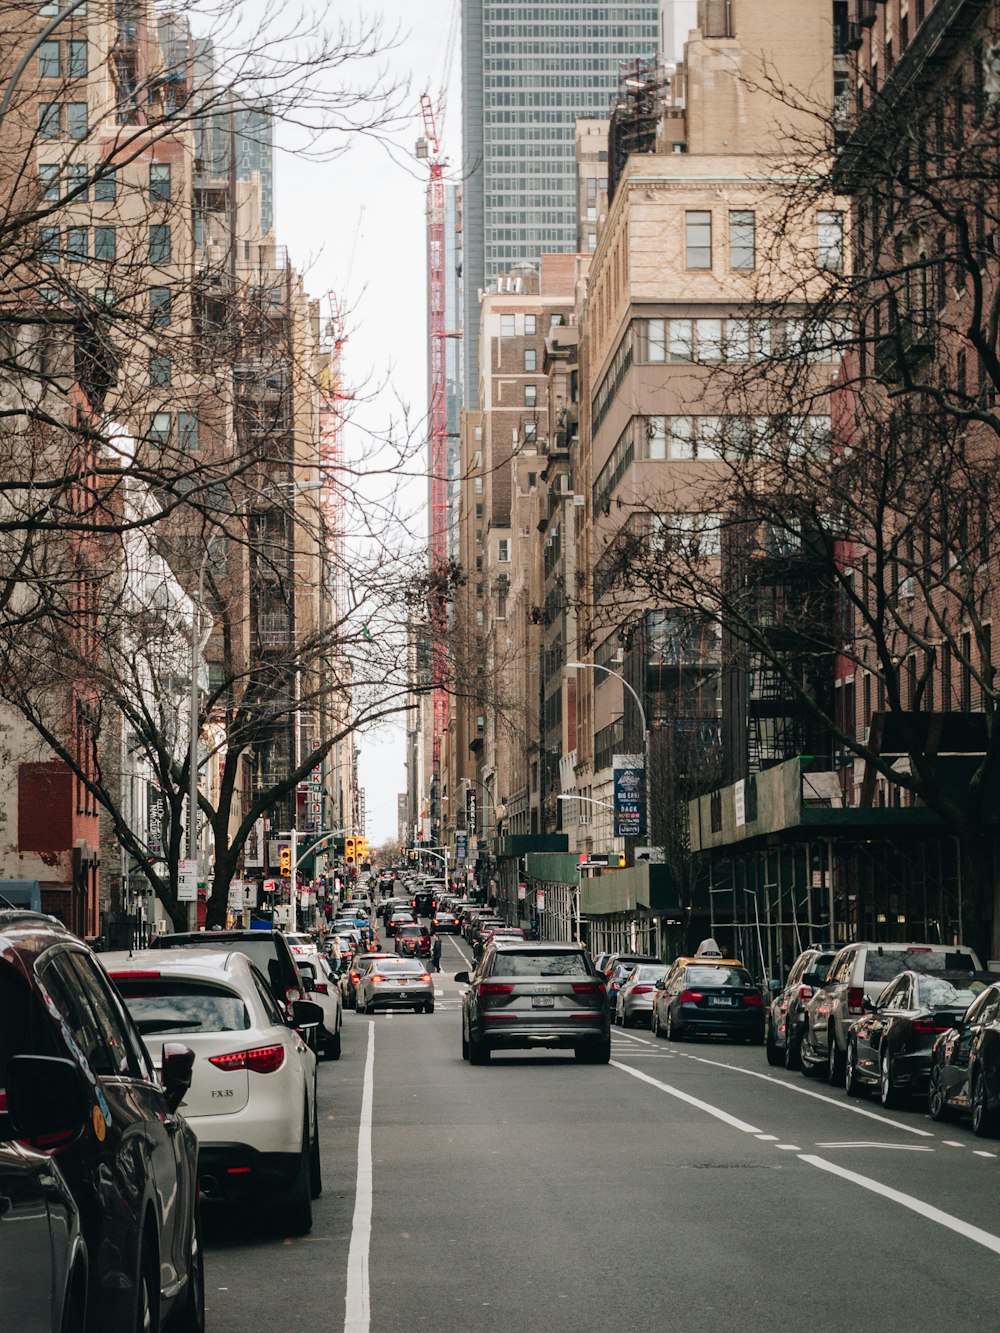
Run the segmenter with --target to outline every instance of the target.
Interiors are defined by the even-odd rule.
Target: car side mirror
[[[863,996],[862,1005],[863,1011],[867,1013],[874,1013],[878,1011],[880,1007],[880,1005],[871,999],[868,995]]]
[[[323,1020],[323,1012],[320,1006],[313,1001],[305,1000],[297,1000],[292,1003],[292,1015],[289,1025],[297,1030],[303,1030],[319,1026]]]
[[[462,984],[470,984],[470,976],[468,971],[461,971],[454,975],[453,980]]]
[[[15,1137],[30,1140],[52,1135],[64,1135],[78,1132],[88,1120],[88,1098],[80,1071],[74,1062],[64,1058],[26,1055],[12,1056],[7,1065],[6,1076],[7,1111]]]
[[[178,1109],[191,1085],[195,1053],[184,1044],[167,1042],[163,1045],[160,1076],[169,1108],[173,1113]]]
[[[782,985],[780,981],[776,979],[770,979],[767,984],[767,988],[770,994],[775,995],[779,994],[782,989]]]
[[[656,989],[661,990],[665,989],[665,981],[662,977],[655,982]]]

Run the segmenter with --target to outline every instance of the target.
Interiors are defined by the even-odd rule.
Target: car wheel
[[[665,1036],[668,1041],[678,1041],[682,1040],[682,1035],[674,1020],[672,1009],[668,1008],[667,1012]]]
[[[280,1229],[289,1235],[307,1235],[312,1226],[312,1193],[310,1177],[310,1163],[311,1151],[308,1132],[308,1119],[303,1122],[303,1139],[297,1175],[284,1205],[275,1210],[275,1219]]]
[[[654,1037],[661,1038],[663,1034],[660,1023],[658,1009],[654,1003],[651,1018],[651,1030]]]
[[[169,1333],[205,1333],[204,1276],[203,1256],[201,1241],[200,1212],[196,1209],[193,1224],[191,1254],[189,1261],[188,1280],[183,1303],[171,1316],[168,1326]]]
[[[767,1025],[766,1038],[765,1042],[767,1063],[771,1066],[777,1067],[784,1065],[784,1053],[777,1045],[774,1039],[773,1021],[769,1021]]]
[[[971,1102],[971,1116],[973,1133],[978,1137],[995,1137],[1000,1127],[1000,1118],[996,1109],[989,1107],[986,1082],[977,1069],[972,1075]]]
[[[883,1051],[880,1056],[879,1100],[883,1108],[891,1109],[898,1105],[901,1096],[894,1085],[894,1073],[893,1064],[888,1052]]]
[[[153,1258],[148,1249],[144,1246],[140,1254],[135,1328],[137,1333],[156,1333],[159,1328],[159,1281]]]
[[[828,1035],[827,1062],[827,1073],[829,1083],[834,1086],[840,1085],[844,1078],[844,1053],[840,1051],[837,1045],[835,1030],[831,1028]]]
[[[794,1071],[802,1068],[801,1053],[801,1034],[793,1031],[790,1035],[786,1023],[786,1038],[784,1050],[784,1066],[788,1071]]]
[[[465,1028],[463,1023],[461,1046],[463,1061],[468,1062],[470,1059],[470,1048],[468,1040],[465,1033]]]
[[[326,1045],[325,1051],[326,1057],[334,1061],[340,1059],[342,1052],[342,1043],[341,1030],[339,1027],[336,1032],[329,1040]]]
[[[424,1006],[423,1012],[426,1014],[434,1014],[434,1003],[429,1003]]]
[[[591,1042],[576,1047],[574,1051],[575,1058],[580,1062],[592,1064],[606,1064],[610,1062],[611,1054],[610,1036],[608,1039]]]
[[[474,1039],[470,1033],[469,1044],[469,1060],[471,1065],[483,1065],[489,1062],[491,1052],[489,1046],[481,1039]]]
[[[951,1109],[948,1103],[943,1080],[943,1071],[940,1065],[932,1065],[929,1074],[928,1109],[931,1120],[942,1122],[952,1119]]]
[[[857,1097],[862,1095],[863,1089],[857,1074],[857,1049],[856,1042],[850,1042],[845,1056],[845,1090],[848,1096]]]
[[[319,1138],[318,1117],[317,1119],[316,1131],[310,1145],[309,1160],[311,1199],[318,1199],[322,1193],[322,1174]]]

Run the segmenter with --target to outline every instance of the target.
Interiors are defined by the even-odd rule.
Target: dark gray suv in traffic
[[[596,970],[588,954],[578,944],[554,942],[498,943],[489,945],[474,973],[459,972],[454,979],[469,986],[463,997],[462,1026],[462,1053],[465,1060],[478,1065],[488,1061],[493,1050],[528,1049],[535,1047],[573,1048],[577,1059],[589,1063],[607,1063],[610,1058],[610,1023],[605,980]]]

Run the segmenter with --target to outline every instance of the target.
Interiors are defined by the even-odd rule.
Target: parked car
[[[823,985],[835,952],[821,947],[811,947],[801,952],[792,965],[784,985],[774,993],[767,1007],[765,1018],[765,1041],[767,1061],[772,1066],[783,1065],[791,1071],[800,1068],[800,1048],[805,1020],[805,1006],[812,997],[815,989]]]
[[[609,955],[602,971],[606,978],[609,1010],[612,1016],[616,1015],[618,994],[621,986],[635,966],[642,964],[656,964],[661,962],[655,956],[632,953],[619,953]]]
[[[286,1017],[291,1016],[293,1003],[303,997],[302,980],[286,935],[278,930],[213,930],[164,934],[156,937],[150,946],[155,949],[193,948],[241,952],[251,960],[262,974]]]
[[[855,942],[844,947],[836,954],[824,983],[807,1003],[801,1045],[801,1069],[806,1076],[825,1071],[831,1083],[840,1084],[844,1077],[848,1031],[852,1023],[864,1015],[864,997],[875,1000],[887,984],[904,971],[911,970],[924,974],[965,973],[970,976],[982,969],[974,951],[965,947],[908,943]]]
[[[78,1211],[88,1268],[85,1290],[87,1328],[106,1333],[172,1328],[194,1333],[204,1326],[204,1275],[198,1211],[198,1145],[193,1131],[178,1109],[190,1086],[194,1054],[185,1044],[167,1043],[158,1076],[146,1047],[95,954],[54,918],[20,910],[0,912],[0,1108],[0,1143],[18,1142],[53,1159]],[[10,1320],[6,1285],[0,1298],[6,1328],[24,1327]]]
[[[5,1326],[20,1333],[81,1333],[85,1325],[88,1290],[88,1257],[81,1230],[80,1211],[53,1155],[36,1151],[13,1141],[0,1141],[0,1194],[3,1210],[0,1220],[0,1282]]]
[[[990,1137],[1000,1133],[1000,984],[993,984],[984,990],[969,1007],[964,1016],[937,1038],[932,1049],[929,1076],[928,1108],[932,1119],[943,1122],[958,1114],[970,1113],[973,1132],[980,1137]]]
[[[323,1011],[309,1000],[294,1000],[292,1018],[286,1020],[253,962],[239,951],[105,954],[106,965],[155,1061],[161,1061],[172,1039],[180,1035],[195,1053],[193,1075],[184,1102],[185,1115],[197,1135],[200,1148],[199,1171],[203,1198],[214,1203],[237,1205],[265,1200],[287,1232],[302,1235],[312,1227],[312,1201],[321,1191],[315,1055],[293,1026],[320,1025]]]
[[[675,962],[664,978],[656,982],[651,1023],[653,1034],[682,1041],[691,1035],[722,1036],[762,1045],[764,1040],[763,1000],[748,971],[735,960],[699,958],[682,960],[680,966]]]
[[[323,1012],[323,1019],[318,1031],[318,1053],[336,1061],[340,1058],[342,1049],[341,1034],[343,1018],[343,1004],[339,984],[326,960],[319,953],[298,959],[298,967],[303,979],[306,997],[316,1003]]]
[[[415,1012],[434,1013],[434,989],[432,977],[418,961],[397,957],[388,957],[370,962],[359,978],[357,988],[356,1009],[358,1014],[374,1014],[377,1009],[412,1008]]]
[[[607,1063],[610,1059],[610,1024],[605,983],[582,948],[576,944],[552,942],[538,943],[501,943],[488,948],[471,978],[467,971],[457,973],[454,979],[469,986],[462,999],[462,1057],[477,1066],[488,1061],[493,1050],[528,1049],[536,1047],[572,1048],[577,1059],[589,1063]]]
[[[953,1027],[992,978],[977,979],[965,973],[926,975],[908,970],[887,985],[874,1002],[864,997],[865,1014],[849,1028],[845,1067],[845,1088],[850,1096],[877,1089],[882,1106],[890,1109],[906,1094],[927,1093],[931,1050],[937,1036]]]
[[[415,924],[404,924],[399,926],[395,932],[395,950],[398,955],[417,957],[429,957],[431,952],[431,939],[429,931],[425,927]]]
[[[632,968],[624,980],[618,992],[614,1012],[614,1021],[621,1026],[650,1026],[656,981],[664,978],[666,970],[663,963],[650,964],[639,964]]]

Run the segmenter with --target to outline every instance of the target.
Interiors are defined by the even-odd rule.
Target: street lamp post
[[[618,679],[632,697],[638,709],[643,732],[644,776],[647,834],[647,838],[651,838],[652,814],[650,796],[650,734],[645,709],[637,692],[621,673],[597,663],[567,662],[564,670],[574,670],[585,669],[603,672]]]
[[[614,809],[613,803],[592,798],[584,797],[574,793],[560,793],[556,796],[557,801],[577,801],[598,806],[605,809]],[[576,886],[574,907],[575,911],[577,941],[582,943],[581,899],[582,887],[579,881],[579,869],[578,872],[578,882]]]

